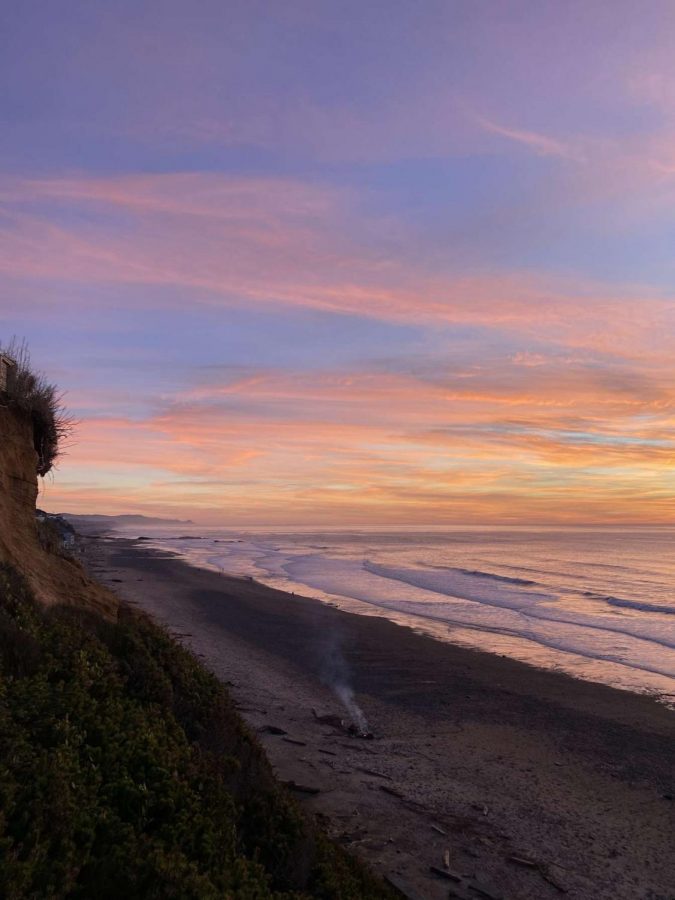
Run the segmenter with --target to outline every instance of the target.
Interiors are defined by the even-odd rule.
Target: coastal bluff
[[[79,560],[67,554],[54,519],[37,513],[38,475],[55,456],[45,455],[34,416],[0,391],[0,809],[0,897],[15,900],[41,897],[59,900],[75,897],[207,900],[242,898],[265,900],[390,900],[392,892],[338,844],[331,842],[311,815],[306,815],[276,776],[255,733],[246,726],[225,686],[167,631],[87,575]]]
[[[115,618],[119,603],[112,593],[92,580],[76,560],[66,555],[48,551],[41,542],[36,515],[36,503],[38,495],[38,455],[35,445],[35,428],[30,414],[14,405],[6,398],[0,400],[0,563],[7,563],[22,573],[39,601],[47,605],[66,602],[76,606],[97,611],[107,618]]]

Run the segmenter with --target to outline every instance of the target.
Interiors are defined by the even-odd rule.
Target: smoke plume
[[[351,683],[349,667],[341,648],[342,641],[339,632],[331,632],[322,643],[321,676],[322,681],[338,698],[345,708],[353,724],[360,734],[366,734],[369,730],[368,724],[365,714],[356,701]]]

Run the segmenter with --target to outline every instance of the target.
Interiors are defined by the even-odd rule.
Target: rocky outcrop
[[[36,519],[36,502],[38,494],[37,470],[38,462],[34,444],[33,424],[30,415],[5,403],[0,401],[0,561],[9,563],[22,572],[29,582],[37,598],[46,605],[66,602],[95,609],[109,617],[116,614],[117,602],[113,595],[88,577],[79,563],[60,554],[47,552],[40,543]]]

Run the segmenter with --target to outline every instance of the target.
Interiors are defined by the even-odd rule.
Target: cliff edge
[[[38,600],[47,605],[66,602],[97,611],[108,618],[116,617],[118,602],[112,594],[89,578],[77,561],[66,556],[46,550],[41,543],[36,520],[36,502],[38,494],[38,455],[36,451],[33,421],[29,414],[6,399],[0,402],[0,562],[8,563],[23,573]]]

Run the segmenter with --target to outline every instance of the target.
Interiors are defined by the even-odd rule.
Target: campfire
[[[374,735],[367,727],[366,723],[357,723],[352,721],[348,721],[335,714],[331,714],[319,715],[313,708],[312,712],[316,721],[321,724],[329,725],[344,732],[352,737],[368,740],[374,740]]]

